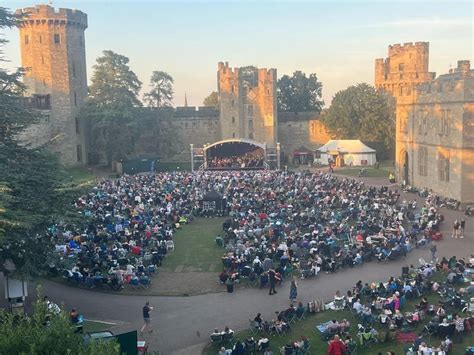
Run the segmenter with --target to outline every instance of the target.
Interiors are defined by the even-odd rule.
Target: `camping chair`
[[[230,346],[232,346],[234,341],[234,337],[233,333],[225,333],[222,335],[222,339],[221,344],[225,346],[226,344]]]
[[[303,342],[305,343],[304,344],[302,349],[300,349],[300,353],[303,355],[310,354],[310,346],[311,348],[309,341],[307,340]]]
[[[345,303],[344,299],[340,298],[342,299],[335,299],[334,302],[334,310],[343,310],[345,307]]]
[[[261,330],[261,329],[256,323],[254,320],[249,319],[250,330],[252,334],[253,335],[257,335]]]
[[[220,345],[222,342],[222,334],[211,334],[210,339],[211,339],[211,343]]]
[[[347,343],[346,349],[346,353],[344,354],[351,355],[356,355],[357,353],[357,342],[352,339]]]
[[[167,240],[166,243],[166,248],[167,250],[171,250],[174,251],[174,242],[171,240]]]

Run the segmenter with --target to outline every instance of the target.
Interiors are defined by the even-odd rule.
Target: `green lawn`
[[[107,330],[113,326],[112,324],[109,324],[97,321],[85,320],[84,323],[84,333],[97,332],[103,331]]]
[[[332,319],[341,320],[345,318],[351,322],[351,327],[350,336],[358,341],[357,334],[357,325],[358,321],[354,317],[348,310],[336,311],[327,310],[321,313],[313,314],[306,314],[306,319],[297,322],[291,325],[291,329],[286,335],[280,336],[272,336],[270,339],[271,348],[274,354],[280,354],[279,349],[289,342],[297,340],[303,335],[309,339],[311,347],[310,354],[327,354],[327,343],[321,339],[320,333],[315,326]],[[364,349],[359,346],[357,350],[358,355],[365,354],[370,355],[374,355],[380,352],[384,355],[389,351],[393,351],[398,355],[406,354],[404,353],[405,344],[399,344],[394,340],[390,340],[386,342],[380,341],[379,343]],[[469,336],[465,334],[463,343],[459,344],[455,342],[451,355],[464,354],[465,347],[474,343],[472,332]],[[260,335],[252,335],[249,329],[241,332],[237,333],[236,338],[243,340],[252,336],[258,341]],[[215,355],[218,351],[218,346],[209,344],[204,350],[202,354],[209,355]],[[441,339],[432,336],[425,339],[429,345],[436,346],[440,344]],[[408,301],[402,313],[414,310],[414,305],[419,302],[419,299],[415,301]],[[428,295],[429,304],[437,304],[439,297],[437,294],[432,293]],[[431,317],[427,317],[414,331],[419,334],[426,323]],[[387,331],[376,326],[381,340]]]
[[[82,167],[68,167],[64,169],[66,170],[66,172],[69,177],[71,182],[74,182],[78,184],[81,184],[93,181],[95,180],[95,175],[87,169]]]
[[[222,227],[225,218],[196,218],[192,223],[184,226],[174,235],[175,250],[167,254],[163,264],[162,269],[171,271],[182,272],[190,271],[207,272],[218,272],[221,268],[221,257],[224,249],[216,248],[215,237],[223,234]]]
[[[365,167],[367,177],[388,177],[390,172],[394,173],[393,161],[381,161],[378,169],[371,166],[369,167]],[[358,176],[360,171],[361,171],[362,167],[352,167],[346,166],[342,168],[335,168],[333,173],[337,174],[349,176]]]

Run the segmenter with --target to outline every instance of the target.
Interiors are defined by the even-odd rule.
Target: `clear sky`
[[[363,1],[356,0],[312,1],[234,1],[230,0],[212,1],[165,1],[113,0],[103,1],[81,0],[71,1],[53,0],[53,6],[80,9],[88,14],[89,24],[86,34],[88,77],[91,77],[93,64],[103,50],[109,49],[129,57],[131,67],[147,89],[150,75],[153,70],[163,70],[172,75],[175,81],[175,105],[183,105],[186,91],[189,105],[200,105],[205,97],[216,88],[217,61],[228,61],[231,67],[251,65],[277,68],[279,76],[301,70],[307,73],[316,73],[323,84],[323,96],[327,107],[336,92],[359,82],[374,83],[374,59],[387,56],[388,44],[422,41],[430,41],[430,70],[442,74],[455,66],[458,59],[473,59],[473,5],[471,0],[453,1],[432,0],[428,1],[393,0]],[[18,31],[13,29],[5,34],[10,41],[4,51],[10,62],[0,64],[9,68],[20,66]],[[34,5],[36,1],[2,0],[0,6],[13,9]]]

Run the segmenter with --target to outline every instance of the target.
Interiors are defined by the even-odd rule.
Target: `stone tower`
[[[277,74],[276,69],[271,69],[248,67],[231,69],[227,63],[218,62],[218,87],[220,111],[220,118],[219,125],[220,139],[242,138],[251,139],[262,143],[266,143],[268,147],[276,147],[277,137],[277,119],[276,88]]]
[[[388,50],[388,58],[385,59],[381,58],[375,60],[375,87],[389,92],[396,98],[400,96],[409,96],[413,90],[414,86],[431,81],[434,77],[434,73],[428,72],[429,60],[429,42],[418,42],[414,43],[410,43],[389,45]]]
[[[86,131],[84,123],[77,117],[77,112],[87,95],[87,82],[84,32],[87,27],[87,15],[81,11],[61,8],[57,10],[47,5],[40,5],[17,10],[17,14],[23,14],[25,18],[20,29],[20,42],[22,65],[27,71],[24,78],[31,107],[41,110],[44,118],[36,125],[25,132],[22,136],[23,141],[34,146],[45,144],[58,155],[61,161],[68,165],[76,165],[85,164],[87,160],[86,149]]]

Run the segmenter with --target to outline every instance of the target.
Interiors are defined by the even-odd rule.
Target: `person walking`
[[[289,297],[290,301],[295,302],[296,302],[297,296],[297,290],[298,286],[295,277],[294,276],[291,282],[290,289],[290,293]]]
[[[269,282],[270,286],[269,295],[272,295],[277,293],[276,289],[275,291],[275,286],[277,279],[276,273],[274,269],[270,269],[268,272]]]
[[[148,333],[154,332],[153,331],[153,329],[151,329],[151,320],[150,313],[153,309],[152,305],[151,307],[148,300],[143,308],[143,315],[144,323],[140,331],[140,334],[143,334],[146,328],[147,329],[148,328],[149,329]]]
[[[456,238],[458,238],[458,236],[460,225],[459,221],[456,219],[454,222],[453,227],[453,231],[452,238],[458,239]]]
[[[461,239],[464,238],[465,226],[465,220],[463,217],[460,221],[460,237]]]
[[[432,261],[436,262],[438,260],[437,255],[437,248],[436,244],[433,243],[435,242],[433,242],[430,248],[430,249],[432,256]]]

